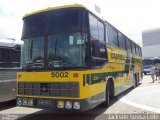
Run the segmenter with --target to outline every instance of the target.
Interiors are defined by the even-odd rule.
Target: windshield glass
[[[80,8],[66,8],[68,9],[64,9],[52,10],[35,14],[32,15],[24,18],[23,31],[22,35],[22,39],[24,42],[24,44],[22,48],[22,69],[36,69],[34,70],[41,69],[49,70],[52,69],[58,69],[62,70],[62,68],[68,68],[66,69],[74,68],[78,68],[87,67],[88,57],[87,58],[88,52],[86,55],[86,47],[88,41],[87,40],[87,35],[86,20],[85,15],[86,17],[86,12],[84,9]]]
[[[22,39],[29,38],[31,38],[39,36],[48,35],[69,33],[75,31],[84,31],[85,33],[85,13],[83,9],[77,8],[70,8],[66,9],[53,10],[44,12],[32,15],[25,18],[24,19],[22,37]]]
[[[52,69],[53,68],[71,68],[80,67],[84,67],[86,66],[85,57],[86,56],[85,53],[85,36],[80,34],[79,32],[77,33],[76,33],[65,35],[57,35],[49,36],[48,39],[48,68]]]
[[[149,66],[154,64],[154,60],[143,60],[143,66]]]
[[[31,38],[22,40],[24,41],[24,44],[22,46],[22,68],[27,69],[33,69],[37,68],[39,69],[44,68],[44,37],[39,37],[35,38]]]

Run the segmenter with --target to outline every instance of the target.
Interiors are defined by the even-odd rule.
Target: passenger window
[[[132,52],[134,56],[135,54],[135,44],[132,42],[131,41],[132,45]]]
[[[107,62],[106,46],[104,38],[104,24],[101,22],[95,17],[91,14],[89,15],[90,29],[91,42],[91,46],[92,62],[92,66],[94,67],[98,67],[102,66],[105,62]]]
[[[89,17],[90,23],[90,33],[91,37],[95,39],[100,41],[104,41],[104,24],[102,22],[98,21],[98,19],[92,15],[90,13]]]
[[[136,55],[140,56],[139,52],[139,48],[136,44]]]
[[[118,32],[119,45],[121,48],[126,49],[125,37],[122,33]]]
[[[100,42],[97,40],[93,40],[91,41],[91,45],[92,59],[92,66],[97,67],[98,66],[102,66],[106,61],[107,63],[107,59],[106,48],[105,43],[101,42]]]
[[[126,39],[127,49],[128,53],[129,53],[133,52],[131,50],[131,43],[129,39],[127,37]]]
[[[95,38],[96,40],[98,37],[98,27],[97,23],[98,25],[97,20],[93,15],[89,14],[90,30],[91,37]]]
[[[113,44],[117,46],[119,45],[118,40],[118,34],[115,28],[114,29],[111,25],[107,24],[107,28],[108,36],[109,43]]]
[[[11,59],[9,55],[10,55],[10,50],[8,49],[3,48],[1,49],[0,50],[0,67],[10,67],[10,60],[11,62],[10,58]]]
[[[106,37],[105,35],[106,39],[106,43],[108,43],[109,42],[108,37],[108,30],[106,24],[105,27],[105,31]]]
[[[100,22],[98,20],[98,30],[99,28],[98,34],[99,32],[98,38],[100,41],[104,41],[104,25]]]

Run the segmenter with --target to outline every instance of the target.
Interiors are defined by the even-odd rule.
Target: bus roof
[[[143,58],[143,60],[149,60],[160,59],[159,57],[151,57],[147,58]]]
[[[70,5],[66,5],[53,7],[49,7],[45,9],[39,10],[25,15],[23,18],[24,20],[24,18],[32,15],[35,14],[47,11],[60,9],[67,8],[78,8],[76,7],[86,8],[86,7],[80,4],[74,4]]]
[[[20,46],[19,44],[14,43],[10,43],[0,42],[0,48],[5,48],[3,47],[9,48],[13,48],[17,46],[17,45]]]
[[[80,4],[72,4],[70,5],[66,5],[53,7],[49,7],[45,9],[40,10],[26,14],[27,15],[24,15],[23,19],[26,17],[39,13],[46,12],[47,11],[60,9],[67,8],[84,8],[88,10],[94,15],[96,16],[104,22],[108,23],[115,28],[115,27],[104,19],[101,15],[96,13],[97,12],[94,12],[91,10]],[[140,45],[129,38],[130,40],[140,47]],[[117,28],[116,29],[120,32]],[[122,32],[121,33],[124,35]]]

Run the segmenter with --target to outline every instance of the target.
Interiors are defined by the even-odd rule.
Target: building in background
[[[142,33],[142,45],[143,43],[142,48],[142,52],[143,58],[156,57],[160,57],[160,28],[158,29],[157,29],[145,31]]]

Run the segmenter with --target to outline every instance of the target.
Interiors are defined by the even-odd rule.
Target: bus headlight
[[[28,99],[27,98],[23,98],[23,105],[26,106],[28,105]]]
[[[72,102],[70,101],[66,101],[65,104],[65,108],[70,109],[72,108]]]
[[[21,107],[22,103],[22,98],[17,98],[17,105],[20,105]]]
[[[33,106],[33,99],[29,98],[31,99],[28,99],[28,106]]]
[[[64,101],[60,100],[59,99],[57,106],[59,108],[64,108]]]
[[[73,105],[75,106],[73,106],[75,110],[76,109],[80,109],[80,102],[74,102],[74,104]]]

